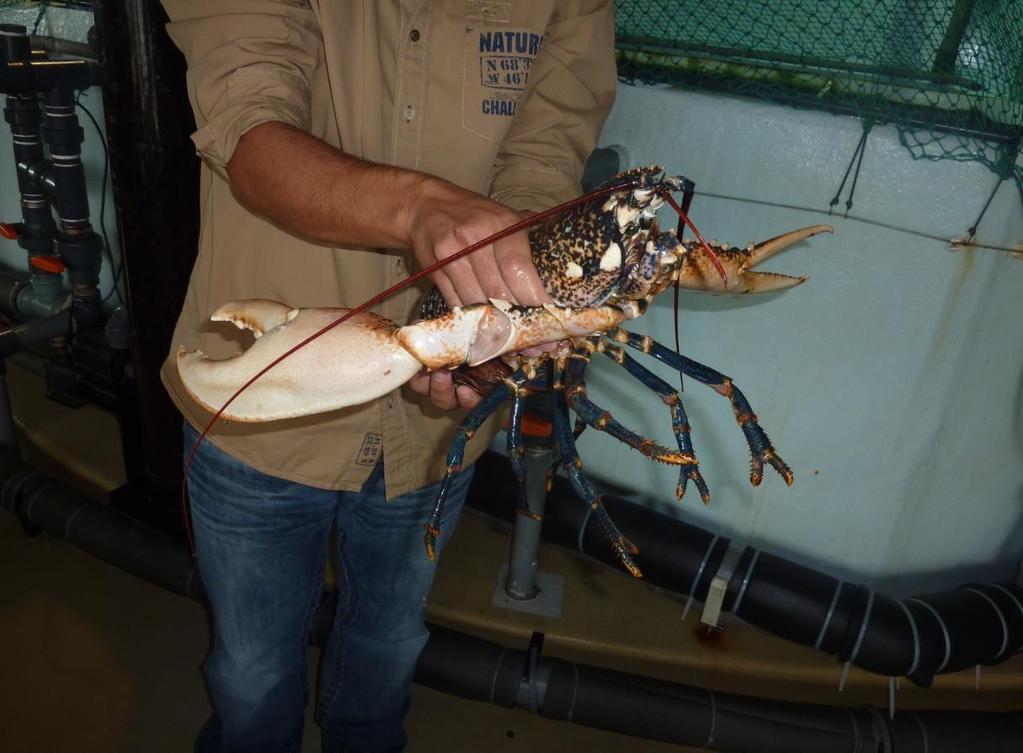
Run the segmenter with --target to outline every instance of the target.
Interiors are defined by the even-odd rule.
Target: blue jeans
[[[315,719],[321,728],[323,753],[397,753],[407,744],[403,721],[409,702],[409,687],[417,659],[428,638],[424,612],[436,565],[425,553],[423,537],[439,484],[385,502],[383,463],[379,463],[359,493],[323,490],[265,475],[204,442],[193,461],[188,480],[198,567],[213,610],[214,645],[203,666],[215,712],[196,740],[196,753],[296,753],[300,750],[307,696],[306,648],[313,618],[321,593],[327,540],[332,527],[337,531],[336,565],[339,599],[332,631],[321,659]],[[455,526],[472,474],[471,467],[455,478],[442,523],[441,547]],[[186,455],[198,437],[186,423],[184,437]]]

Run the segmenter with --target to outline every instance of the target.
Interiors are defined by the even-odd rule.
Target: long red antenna
[[[391,295],[410,286],[443,267],[473,252],[526,228],[531,227],[567,210],[616,191],[630,189],[639,184],[640,178],[599,189],[528,217],[449,256],[430,265],[372,297],[362,304],[348,311],[303,340],[272,361],[247,380],[214,414],[193,445],[185,464],[182,488],[182,512],[189,543],[194,556],[195,547],[187,512],[187,484],[188,474],[198,449],[209,432],[224,412],[242,392],[279,363],[314,340],[356,315],[362,313]]]
[[[711,262],[721,278],[723,283],[727,284],[727,275],[718,257],[682,208],[668,192],[665,192],[661,195],[678,214],[679,216],[694,233],[697,239],[705,249]]]

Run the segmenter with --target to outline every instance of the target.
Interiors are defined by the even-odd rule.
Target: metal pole
[[[553,450],[549,447],[526,445],[523,461],[526,469],[526,494],[529,511],[537,517],[522,514],[516,515],[510,555],[506,592],[512,599],[523,600],[535,598],[539,591],[536,578],[537,574],[542,521],[546,503],[546,472],[553,459]]]
[[[526,503],[528,513],[516,514],[509,561],[501,569],[492,602],[495,606],[555,618],[560,617],[564,585],[564,576],[539,572],[539,551],[543,520],[547,498],[547,474],[556,456],[553,431],[524,430],[522,441],[524,449],[522,461],[525,469]],[[527,397],[526,412],[539,420],[539,425],[553,426],[553,395],[549,392],[538,392]]]

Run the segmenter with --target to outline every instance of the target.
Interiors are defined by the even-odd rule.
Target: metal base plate
[[[504,562],[498,574],[496,587],[492,601],[492,605],[496,607],[554,618],[561,618],[564,589],[564,577],[556,574],[539,572],[536,577],[538,589],[536,596],[530,599],[523,600],[511,598],[505,590],[508,573],[508,564]]]

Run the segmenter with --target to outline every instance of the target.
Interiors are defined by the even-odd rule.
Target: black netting
[[[980,161],[1003,178],[1014,178],[1023,192],[1023,167],[1016,164],[1023,130],[1023,0],[775,0],[765,3],[748,0],[724,0],[710,4],[694,0],[616,0],[616,46],[620,73],[626,80],[678,84],[859,116],[867,124],[893,124],[915,158]]]

